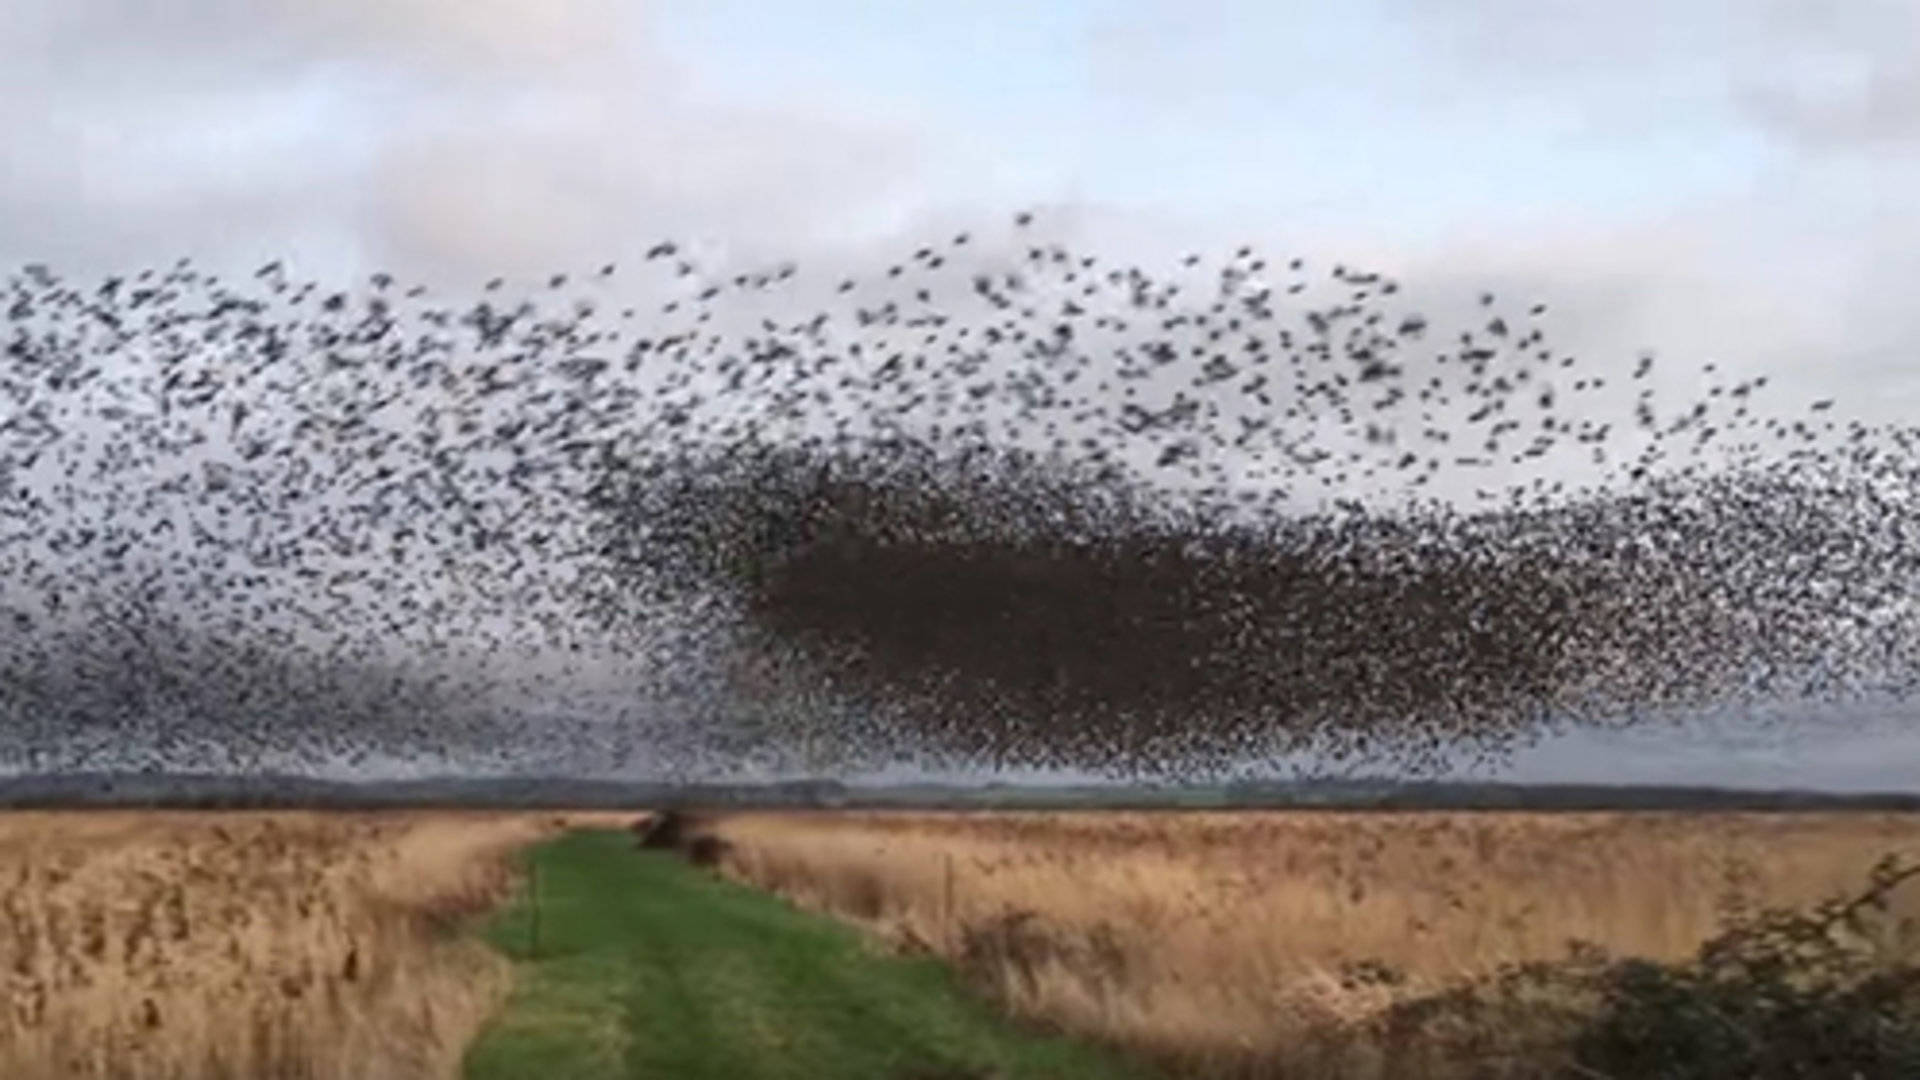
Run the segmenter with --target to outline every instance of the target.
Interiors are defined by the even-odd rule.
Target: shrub
[[[1731,914],[1722,930],[1683,964],[1613,957],[1594,946],[1574,942],[1564,962],[1511,965],[1469,985],[1397,1004],[1380,1019],[1382,1043],[1407,1054],[1482,1076],[1542,1076],[1586,1080],[1868,1080],[1920,1077],[1920,934],[1912,918],[1894,918],[1888,901],[1901,884],[1920,875],[1920,868],[1889,857],[1873,868],[1867,887],[1855,896],[1830,899],[1805,912],[1778,910]]]

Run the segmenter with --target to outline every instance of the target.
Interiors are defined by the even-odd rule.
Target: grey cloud
[[[1803,0],[1782,0],[1767,6],[1774,46],[1763,67],[1746,73],[1737,96],[1751,118],[1803,148],[1818,151],[1854,148],[1920,147],[1920,8],[1903,0],[1884,0],[1840,5]]]
[[[1912,147],[1920,143],[1920,54],[1886,61],[1861,64],[1837,63],[1823,71],[1818,65],[1806,65],[1799,77],[1764,82],[1741,88],[1741,101],[1755,120],[1806,149],[1824,151],[1858,148]]]
[[[7,18],[8,39],[29,64],[61,71],[68,81],[104,82],[136,75],[178,84],[256,80],[284,76],[289,68],[339,59],[397,63],[442,74],[475,71],[494,75],[561,66],[575,68],[612,55],[639,29],[641,7],[607,0],[390,0],[346,0],[316,5],[297,0],[189,0],[183,3],[154,3],[147,0],[84,0],[78,3],[42,2],[19,5]]]
[[[1776,0],[1731,4],[1689,0],[1626,0],[1610,4],[1536,3],[1514,0],[1409,0],[1400,7],[1435,39],[1435,54],[1454,58],[1445,68],[1485,90],[1503,86],[1510,91],[1545,88],[1580,95],[1590,111],[1624,118],[1682,104],[1721,107],[1788,145],[1812,152],[1915,145],[1920,139],[1920,8],[1905,0],[1870,0],[1841,4],[1809,0]]]
[[[1677,718],[1675,722],[1614,731],[1583,730],[1548,739],[1516,756],[1505,778],[1528,782],[1623,782],[1721,785],[1754,788],[1804,788],[1843,791],[1920,791],[1920,731],[1914,730],[1912,709],[1889,703],[1870,703],[1846,707],[1814,705],[1778,707],[1762,715]]]
[[[885,136],[833,126],[803,117],[717,109],[688,113],[666,106],[624,111],[617,102],[570,90],[548,104],[564,121],[489,125],[479,116],[436,125],[382,155],[369,173],[369,232],[380,248],[375,258],[415,267],[453,264],[473,272],[504,266],[534,271],[635,256],[662,238],[720,237],[765,257],[825,242],[845,228],[847,210],[887,201],[914,166],[910,148]]]

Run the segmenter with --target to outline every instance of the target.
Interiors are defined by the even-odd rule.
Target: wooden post
[[[539,901],[539,880],[537,856],[528,859],[531,914],[529,955],[530,959],[537,959],[539,955],[541,915]]]
[[[944,857],[944,883],[943,934],[945,951],[950,960],[955,954],[954,925],[954,881],[953,860],[951,852],[945,852]]]

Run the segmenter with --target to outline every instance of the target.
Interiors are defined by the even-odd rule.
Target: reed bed
[[[725,843],[722,873],[865,926],[896,947],[940,952],[1019,1016],[1135,1049],[1189,1075],[1355,1077],[1406,1075],[1369,1033],[1394,1004],[1445,991],[1511,963],[1563,959],[1572,940],[1591,942],[1617,955],[1684,960],[1735,911],[1800,906],[1857,890],[1875,861],[1890,853],[1920,856],[1920,816],[1883,814],[1310,812],[861,812],[725,814],[703,827]],[[1920,912],[1920,895],[1908,886],[1894,899],[1909,925]]]
[[[114,812],[19,812],[0,815],[0,1075],[13,1080],[278,1080],[423,1080],[457,1075],[461,1051],[505,995],[507,962],[460,930],[468,920],[502,900],[513,885],[509,852],[559,827],[555,815],[481,813]]]

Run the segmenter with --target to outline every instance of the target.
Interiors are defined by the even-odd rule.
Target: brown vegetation
[[[0,1076],[21,1080],[52,1078],[347,1078],[376,1080],[454,1076],[462,1048],[498,1003],[505,989],[506,961],[453,928],[502,899],[511,882],[507,853],[561,824],[557,815],[478,813],[324,814],[320,813],[52,812],[0,815]]]
[[[1920,818],[1895,815],[1628,814],[1244,812],[1228,813],[893,813],[729,814],[703,826],[726,842],[725,873],[872,928],[899,945],[941,952],[1018,1014],[1140,1050],[1193,1076],[1398,1076],[1419,1050],[1384,1045],[1381,1032],[1407,1005],[1510,965],[1566,958],[1570,940],[1590,942],[1618,955],[1683,961],[1741,905],[1800,907],[1856,890],[1882,855],[1920,853]],[[1909,883],[1893,896],[1893,913],[1914,946],[1920,891]],[[1472,1075],[1541,1075],[1480,1070]]]

